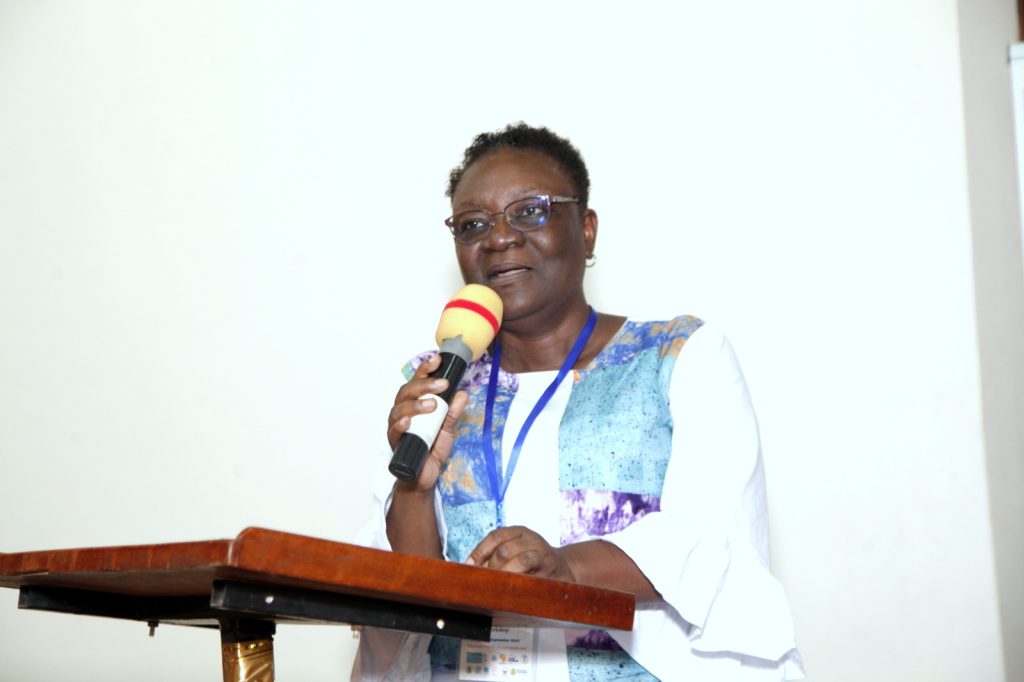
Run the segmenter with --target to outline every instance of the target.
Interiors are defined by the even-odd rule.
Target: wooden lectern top
[[[633,595],[570,583],[372,549],[354,545],[259,528],[247,528],[234,539],[164,544],[91,548],[0,554],[0,586],[66,588],[143,597],[184,597],[210,595],[214,580],[232,580],[270,586],[293,587],[480,614],[534,625],[573,626],[585,625],[600,628],[631,630],[636,602]]]

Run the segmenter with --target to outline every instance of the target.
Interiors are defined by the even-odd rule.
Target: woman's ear
[[[591,209],[586,209],[583,213],[582,219],[585,248],[585,255],[589,258],[593,256],[595,247],[598,227],[598,217],[596,212]]]

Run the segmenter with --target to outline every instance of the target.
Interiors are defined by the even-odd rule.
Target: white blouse
[[[769,572],[769,547],[764,475],[757,423],[742,372],[729,343],[717,328],[705,322],[683,345],[672,374],[669,397],[673,418],[672,453],[664,479],[660,511],[647,514],[621,531],[600,537],[624,550],[664,598],[663,602],[638,605],[633,631],[609,631],[616,641],[639,663],[661,680],[716,680],[771,681],[803,679],[803,668],[795,643],[790,609],[781,585]],[[560,513],[563,502],[558,486],[558,429],[574,383],[569,376],[530,428],[505,498],[507,524],[530,527],[554,547],[560,545]],[[506,462],[516,433],[556,372],[519,373],[519,386],[505,425],[502,454]],[[374,485],[374,515],[356,541],[367,546],[390,549],[384,524],[394,480],[387,470],[391,450],[383,448]],[[561,630],[541,629],[538,680],[568,680],[564,637]],[[440,539],[445,546],[447,533],[438,494],[435,509]]]

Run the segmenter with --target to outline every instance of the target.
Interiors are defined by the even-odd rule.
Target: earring
[[[596,263],[596,257],[593,253],[587,256],[585,263],[585,268],[592,268]]]

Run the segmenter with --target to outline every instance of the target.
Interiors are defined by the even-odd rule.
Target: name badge
[[[537,658],[537,639],[535,629],[518,627],[492,627],[490,642],[463,640],[460,647],[458,680],[519,680],[532,681],[536,680]]]

